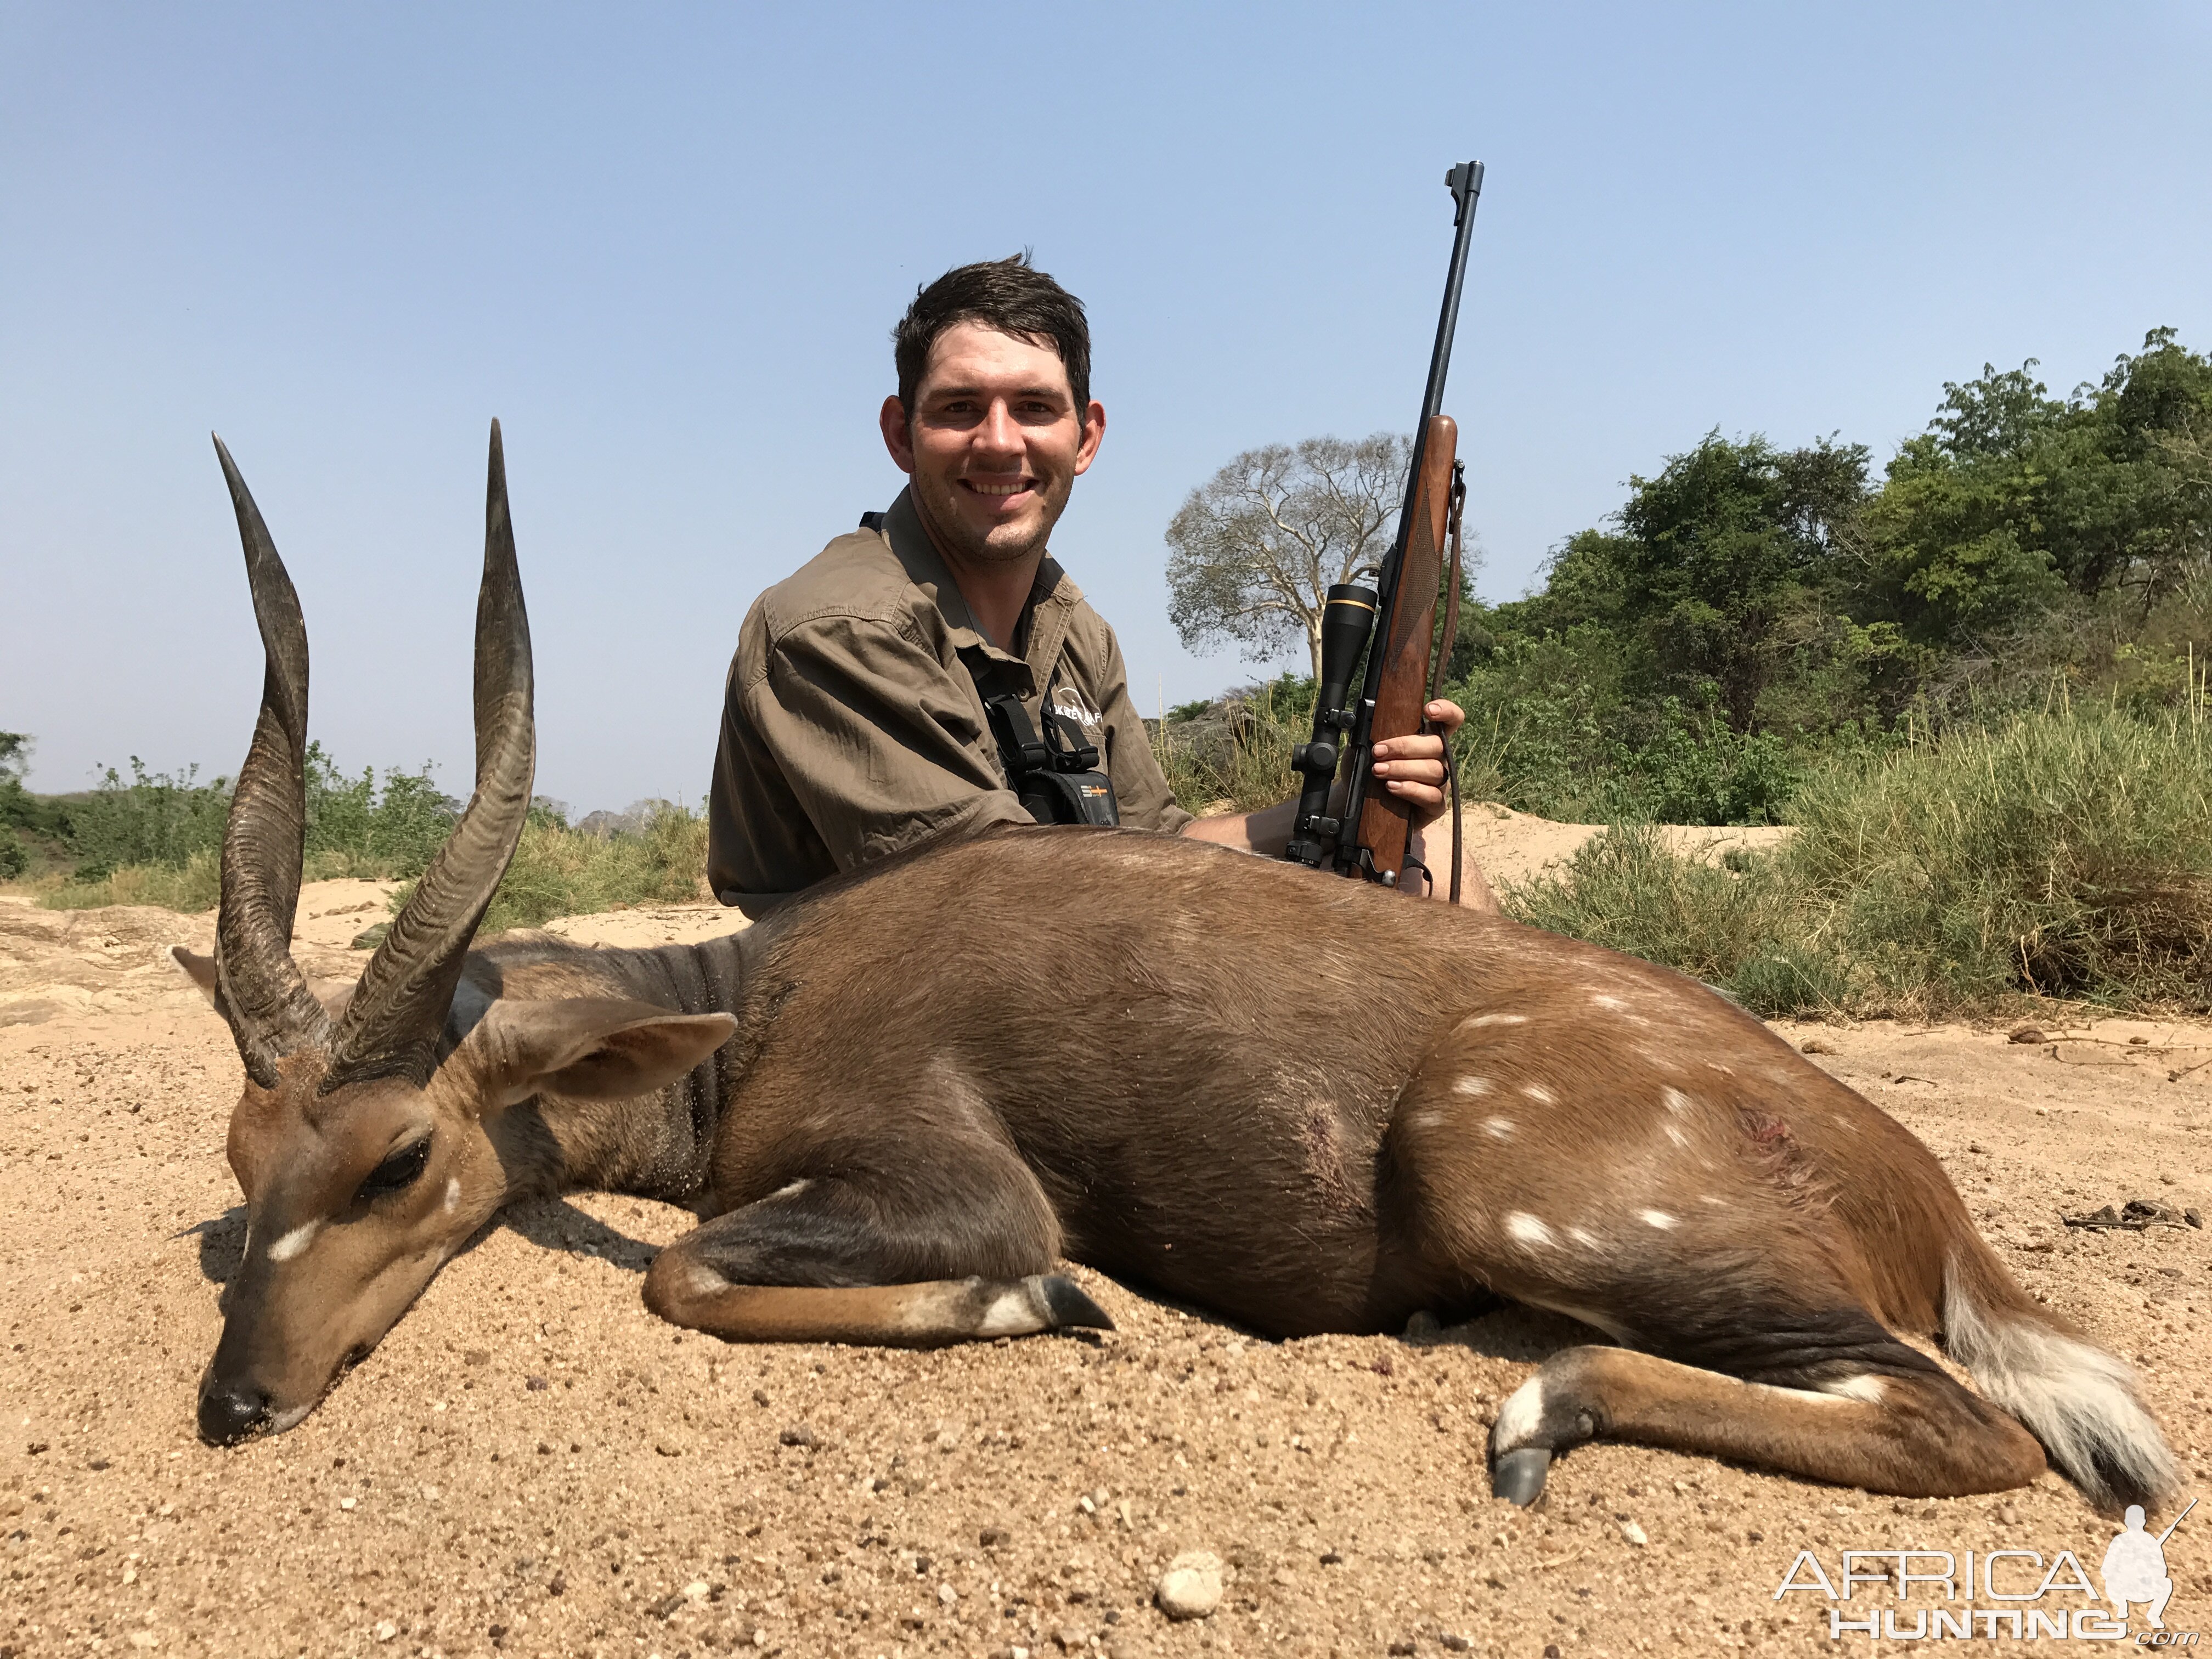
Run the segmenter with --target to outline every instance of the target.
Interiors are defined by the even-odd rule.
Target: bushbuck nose
[[[270,1417],[270,1400],[259,1389],[210,1383],[204,1386],[199,1399],[198,1414],[198,1431],[202,1438],[213,1445],[230,1445],[246,1438],[264,1425]]]

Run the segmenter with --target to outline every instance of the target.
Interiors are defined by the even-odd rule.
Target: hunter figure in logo
[[[2148,1603],[2148,1614],[2152,1628],[2163,1630],[2162,1613],[2174,1589],[2163,1558],[2162,1544],[2173,1528],[2155,1537],[2146,1532],[2144,1510],[2139,1505],[2130,1505],[2124,1514],[2125,1529],[2115,1537],[2104,1557],[2101,1571],[2108,1599],[2115,1604],[2119,1620],[2127,1620],[2130,1602]]]

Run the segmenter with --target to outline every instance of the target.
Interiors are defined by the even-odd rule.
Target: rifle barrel
[[[1449,169],[1445,181],[1455,201],[1455,241],[1424,399],[1422,419],[1415,431],[1405,495],[1392,547],[1381,568],[1377,586],[1380,601],[1354,727],[1346,749],[1352,766],[1338,862],[1347,872],[1356,866],[1358,849],[1352,843],[1370,784],[1368,775],[1373,737],[1373,717],[1381,684],[1382,665],[1393,642],[1393,630],[1403,628],[1426,607],[1408,614],[1399,602],[1398,590],[1422,476],[1430,424],[1440,410],[1462,291],[1474,214],[1484,173],[1482,162],[1474,160]]]

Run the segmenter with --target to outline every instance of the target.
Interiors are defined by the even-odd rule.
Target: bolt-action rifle
[[[1440,411],[1484,165],[1471,161],[1451,168],[1445,179],[1455,204],[1455,234],[1439,324],[1396,535],[1371,588],[1353,582],[1332,586],[1327,592],[1322,629],[1321,671],[1311,742],[1294,747],[1291,763],[1305,778],[1285,857],[1318,868],[1327,860],[1339,873],[1362,877],[1419,896],[1434,879],[1411,851],[1412,807],[1371,784],[1372,749],[1376,742],[1432,729],[1422,708],[1437,692],[1455,633],[1462,564],[1463,469],[1455,459],[1456,424]],[[1450,899],[1459,902],[1461,835],[1456,777],[1446,746],[1453,830]],[[1435,652],[1435,614],[1440,586],[1445,590],[1446,615],[1442,652]],[[1340,760],[1348,762],[1341,809],[1330,812]],[[1350,696],[1350,680],[1371,639],[1357,700]],[[1449,582],[1444,586],[1444,550],[1449,540]]]

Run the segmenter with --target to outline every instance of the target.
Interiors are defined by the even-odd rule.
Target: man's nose
[[[1006,402],[994,399],[989,405],[976,434],[978,447],[995,453],[1019,453],[1024,447],[1019,425],[1013,419]]]

